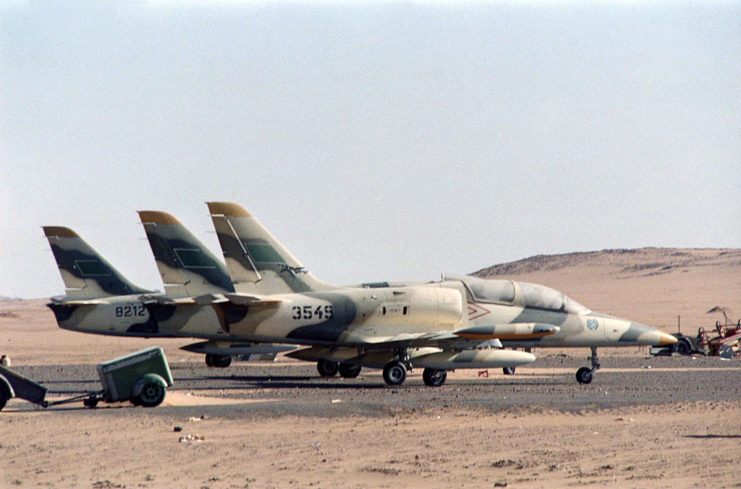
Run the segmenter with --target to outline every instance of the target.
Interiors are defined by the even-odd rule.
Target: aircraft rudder
[[[234,288],[224,264],[186,227],[174,215],[161,211],[137,211],[144,229],[157,266],[169,296],[196,296],[206,293],[234,292]]]
[[[119,295],[126,295],[151,292],[133,284],[126,278],[72,229],[61,226],[43,226],[42,228],[50,246],[64,284],[68,298],[80,299],[93,299],[103,297]]]
[[[240,205],[228,202],[206,202],[231,276],[236,288],[241,291],[270,294],[333,289],[333,287],[320,281],[305,269],[301,262],[250,213]]]

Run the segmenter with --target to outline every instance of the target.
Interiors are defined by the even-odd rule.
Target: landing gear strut
[[[591,367],[582,367],[577,370],[576,375],[577,382],[581,384],[588,384],[592,382],[593,377],[593,373],[600,368],[597,353],[597,347],[591,347],[592,354],[590,358],[591,362]]]

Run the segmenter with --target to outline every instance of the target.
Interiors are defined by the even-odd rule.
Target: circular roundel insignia
[[[588,329],[591,330],[595,330],[598,326],[598,321],[594,319],[588,319],[586,324]]]

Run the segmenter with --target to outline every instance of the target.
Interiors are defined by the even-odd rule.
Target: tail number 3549
[[[297,320],[306,320],[315,318],[328,320],[333,317],[333,305],[316,306],[306,305],[304,306],[293,306],[292,309],[293,312],[292,319]]]

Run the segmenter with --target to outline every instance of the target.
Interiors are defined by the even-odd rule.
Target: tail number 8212
[[[115,306],[115,317],[141,317],[145,316],[145,312],[146,310],[144,304],[137,304],[128,304],[121,306]]]

